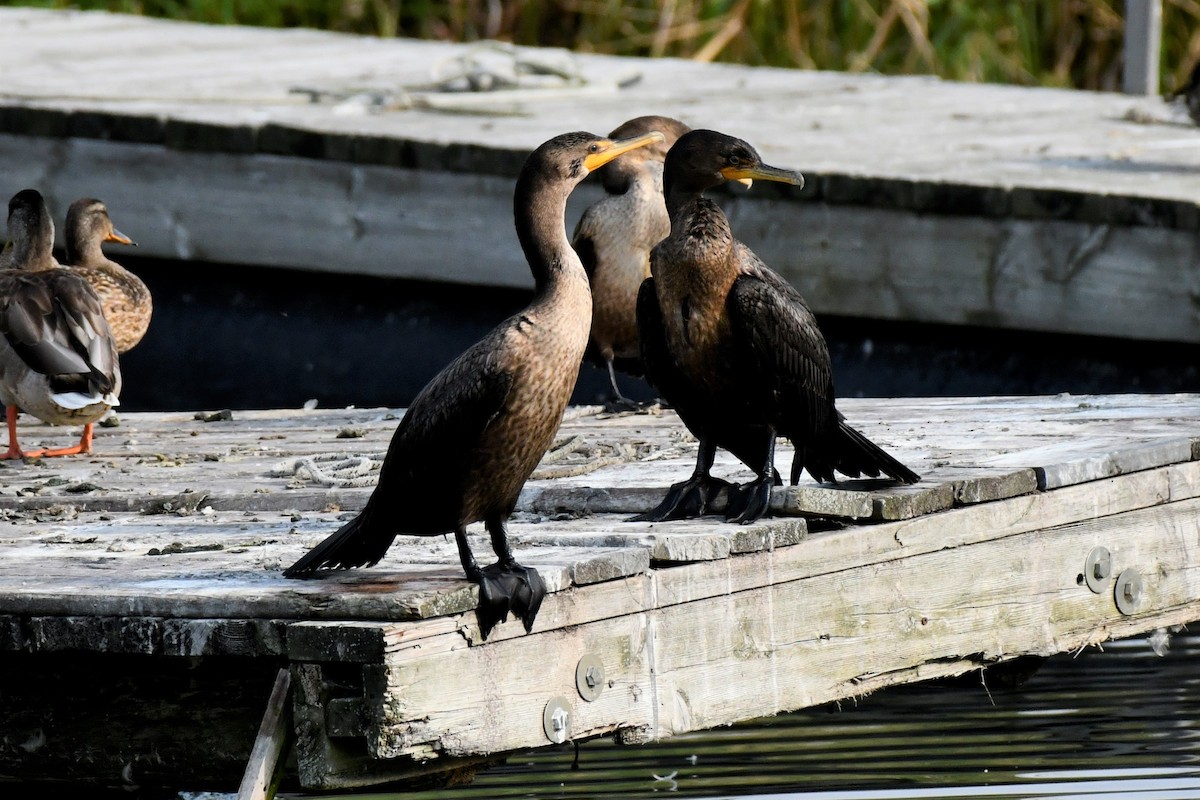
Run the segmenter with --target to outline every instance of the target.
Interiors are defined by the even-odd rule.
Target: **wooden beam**
[[[285,758],[293,737],[291,694],[291,673],[289,667],[279,669],[237,796],[237,800],[273,800],[282,774]]]

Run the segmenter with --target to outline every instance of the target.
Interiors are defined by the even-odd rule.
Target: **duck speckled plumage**
[[[67,455],[91,452],[92,424],[117,404],[122,382],[114,342],[97,295],[80,275],[58,266],[52,256],[53,224],[41,194],[33,190],[22,190],[9,202],[8,233],[12,246],[10,268],[0,271],[0,399],[6,407],[10,447],[0,458]],[[84,424],[84,432],[77,446],[54,450],[22,451],[17,440],[16,421],[18,408],[50,424]]]
[[[776,434],[789,438],[797,448],[790,478],[795,485],[803,468],[819,481],[834,481],[834,470],[851,477],[888,475],[905,483],[917,482],[918,476],[843,422],[835,408],[831,359],[815,318],[800,294],[733,236],[726,215],[702,193],[724,181],[762,179],[803,185],[800,174],[764,165],[756,151],[741,140],[712,131],[696,130],[680,138],[668,154],[663,177],[672,233],[651,252],[651,275],[639,292],[638,315],[646,374],[701,442],[697,465],[691,478],[672,487],[660,505],[640,518],[655,521],[704,514],[710,497],[719,490],[731,490],[727,518],[739,522],[752,522],[767,512],[776,477],[773,466]],[[731,487],[709,475],[717,446],[727,448],[756,472],[757,479],[742,487]]]
[[[66,219],[65,262],[71,269],[85,278],[99,296],[119,353],[126,353],[142,339],[149,325],[152,313],[152,299],[148,288],[140,278],[107,257],[101,243],[110,242],[136,246],[132,240],[114,227],[105,204],[94,198],[80,198],[69,207]]]
[[[611,138],[624,138],[655,131],[665,134],[663,142],[633,151],[605,165],[597,172],[607,195],[584,211],[571,241],[589,276],[593,301],[592,322],[587,358],[607,370],[615,404],[628,407],[636,405],[622,394],[617,383],[615,369],[635,375],[642,375],[636,312],[637,292],[649,273],[649,251],[671,231],[662,191],[662,164],[671,145],[690,128],[677,120],[658,116],[643,116],[625,122],[610,133]]]
[[[535,294],[530,306],[502,323],[441,371],[415,398],[394,433],[376,488],[362,512],[285,571],[286,577],[304,577],[330,570],[377,564],[397,534],[431,535],[454,531],[466,578],[480,585],[478,616],[483,635],[512,611],[530,631],[546,589],[536,571],[518,564],[508,546],[505,525],[524,483],[550,445],[572,391],[588,337],[591,303],[586,274],[566,235],[564,218],[568,194],[592,170],[625,151],[660,140],[660,133],[618,141],[577,132],[552,138],[528,156],[513,193],[516,230],[535,280]],[[466,525],[483,520],[499,561],[482,570],[476,563],[466,539]]]

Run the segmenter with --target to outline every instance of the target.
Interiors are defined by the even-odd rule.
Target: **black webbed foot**
[[[644,413],[655,406],[655,402],[645,402],[633,400],[622,395],[618,395],[611,398],[605,402],[603,407],[605,412],[610,414],[631,413]]]
[[[510,612],[523,623],[526,633],[530,632],[546,593],[545,585],[536,569],[513,562],[507,565],[498,562],[485,568],[479,569],[476,575],[468,575],[468,579],[479,585],[479,598],[476,614],[484,641],[496,625],[505,620]]]
[[[739,486],[731,493],[726,512],[726,521],[741,524],[749,524],[763,517],[769,510],[771,495],[776,476],[764,476]]]
[[[656,522],[699,517],[705,514],[710,504],[719,497],[722,491],[732,496],[734,487],[726,481],[708,476],[693,476],[686,481],[672,485],[663,501],[651,511],[631,517],[629,521],[641,521]]]

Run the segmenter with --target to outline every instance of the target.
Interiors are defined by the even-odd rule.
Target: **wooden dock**
[[[742,527],[716,518],[660,524],[627,522],[691,470],[696,448],[672,412],[610,416],[593,407],[570,408],[555,445],[525,490],[510,532],[519,558],[541,571],[550,591],[531,635],[509,620],[482,642],[473,614],[477,591],[462,578],[452,539],[401,537],[378,566],[309,581],[284,581],[279,572],[363,504],[399,413],[381,409],[253,412],[124,414],[118,427],[98,430],[95,457],[3,464],[0,474],[0,725],[0,780],[229,789],[238,784],[279,670],[291,678],[293,699],[278,728],[294,735],[296,760],[288,781],[314,790],[459,779],[512,751],[609,735],[631,744],[869,693],[890,685],[973,671],[1024,655],[1046,656],[1200,619],[1200,397],[1126,395],[841,401],[851,422],[923,475],[920,485],[898,488],[863,480],[822,487],[807,481],[776,493],[775,517]],[[21,437],[30,445],[65,432],[23,419]],[[751,476],[723,455],[716,472],[740,481]]]
[[[0,156],[8,194],[30,185],[42,189],[59,215],[78,195],[100,196],[147,255],[174,259],[284,267],[497,286],[528,286],[530,279],[510,224],[512,179],[528,151],[568,127],[604,132],[638,113],[671,114],[696,127],[716,127],[752,141],[770,162],[805,172],[804,191],[764,187],[722,198],[739,236],[800,289],[820,314],[1200,343],[1200,244],[1200,132],[1181,111],[1154,97],[955,83],[922,77],[896,78],[521,50],[518,57],[564,69],[572,81],[493,92],[440,91],[436,84],[466,58],[497,74],[513,66],[508,57],[465,45],[367,38],[309,31],[206,26],[99,13],[0,8]],[[572,213],[596,195],[594,187],[582,187]]]

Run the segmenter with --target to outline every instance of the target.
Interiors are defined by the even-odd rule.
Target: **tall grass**
[[[562,46],[577,50],[625,55],[668,56],[762,65],[902,74],[927,73],[953,79],[1115,90],[1120,84],[1124,0],[637,0],[317,0],[18,0],[18,4],[54,7],[76,6],[214,23],[233,23],[279,27],[302,26],[385,36],[403,36],[458,41],[498,38],[522,44]],[[1167,89],[1181,84],[1200,52],[1200,0],[1164,0],[1162,83]]]

